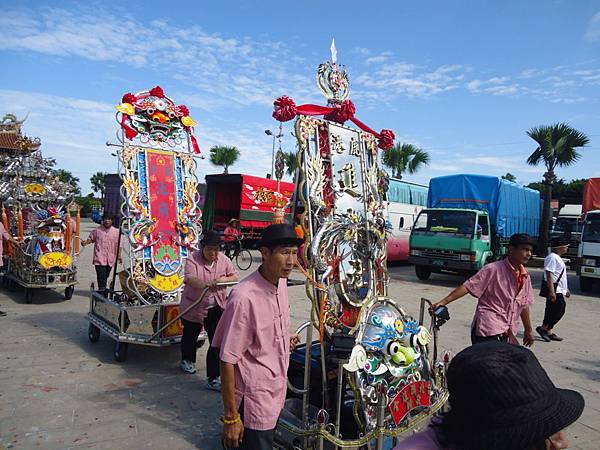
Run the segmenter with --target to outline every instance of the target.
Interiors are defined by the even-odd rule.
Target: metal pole
[[[270,176],[271,174],[271,179],[273,179],[274,165],[275,146],[275,138],[276,140],[275,134],[273,134],[273,138],[272,153],[272,162]]]
[[[343,367],[342,360],[338,360],[338,373],[337,394],[336,417],[336,432],[338,437],[341,438],[340,428],[341,416],[342,395],[343,375]]]

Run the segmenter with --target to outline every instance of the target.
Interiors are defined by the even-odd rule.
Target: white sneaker
[[[180,368],[186,373],[193,374],[197,372],[197,370],[192,362],[186,360],[182,360],[180,364]]]
[[[216,379],[209,381],[207,381],[206,389],[207,387],[207,389],[219,392],[221,391],[221,385],[220,378],[216,378]]]

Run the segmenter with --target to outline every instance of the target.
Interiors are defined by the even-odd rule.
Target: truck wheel
[[[431,274],[431,269],[425,266],[417,265],[415,267],[415,272],[418,279],[424,281],[429,279]]]
[[[584,277],[580,276],[579,278],[580,290],[583,292],[588,292],[592,290],[593,284],[593,279],[592,279],[588,277]]]

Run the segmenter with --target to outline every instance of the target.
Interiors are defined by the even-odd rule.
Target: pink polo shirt
[[[119,237],[119,230],[112,226],[108,229],[102,225],[90,232],[89,239],[94,243],[93,264],[96,265],[114,266],[116,262]]]
[[[235,394],[238,408],[243,398],[244,404],[244,427],[255,430],[269,430],[274,429],[283,406],[286,394],[290,346],[290,317],[286,279],[280,279],[277,288],[256,271],[238,284],[231,292],[223,315],[218,325],[212,346],[220,349],[220,360],[235,365]]]
[[[528,272],[522,266],[518,275],[507,259],[486,265],[475,275],[468,280],[464,284],[470,294],[479,299],[472,325],[475,329],[475,334],[479,336],[490,336],[507,333],[510,343],[519,344],[515,336],[520,324],[520,315],[522,311],[534,302],[533,290]],[[522,281],[522,288],[519,290],[519,277]]]
[[[9,240],[11,236],[10,235],[5,228],[1,222],[0,223],[0,267],[4,266],[3,265],[3,243],[4,239]]]
[[[195,252],[187,260],[185,266],[185,279],[186,283],[192,278],[197,279],[205,283],[223,277],[229,277],[235,275],[239,275],[230,259],[222,253],[218,253],[217,261],[211,266],[204,258],[201,250]],[[224,310],[227,297],[225,287],[212,292],[208,292],[202,302],[183,316],[183,318],[192,322],[203,323],[204,318],[207,316],[209,307],[212,299]],[[198,300],[203,290],[194,287],[189,284],[186,284],[182,296],[180,304],[180,311],[184,311],[189,306],[193,303]]]

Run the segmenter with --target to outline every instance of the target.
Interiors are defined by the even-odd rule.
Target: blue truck
[[[460,174],[431,178],[429,186],[427,208],[422,210],[416,220],[410,236],[410,253],[409,262],[414,264],[417,277],[422,280],[428,279],[432,272],[451,272],[463,274],[472,274],[488,263],[506,255],[508,240],[513,233],[527,233],[534,237],[538,237],[540,224],[541,204],[539,192],[498,177],[480,175]]]

